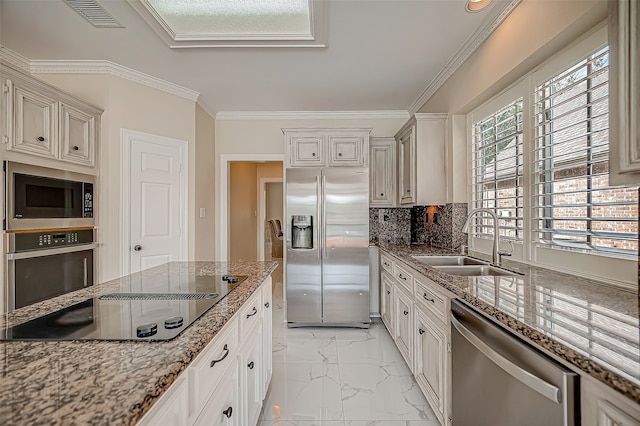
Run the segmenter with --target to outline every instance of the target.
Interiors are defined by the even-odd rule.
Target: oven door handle
[[[69,247],[63,247],[51,249],[35,250],[26,252],[12,253],[8,253],[6,256],[7,260],[11,261],[25,259],[47,256],[52,255],[76,252],[81,251],[94,249],[98,247],[98,243],[92,243],[90,244],[85,244],[77,245]]]

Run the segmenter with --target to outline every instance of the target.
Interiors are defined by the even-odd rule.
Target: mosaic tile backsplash
[[[460,249],[461,245],[466,243],[466,235],[461,230],[467,216],[467,203],[450,203],[443,206],[416,206],[409,208],[370,208],[370,244],[427,244],[456,251]]]

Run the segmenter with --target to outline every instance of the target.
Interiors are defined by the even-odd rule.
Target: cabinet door
[[[243,409],[239,392],[239,378],[238,363],[236,359],[229,368],[216,390],[207,401],[202,411],[194,423],[197,426],[229,426],[242,425]]]
[[[609,388],[604,384],[597,382],[590,378],[581,378],[580,382],[581,410],[582,426],[636,426],[640,425],[640,406],[624,396]]]
[[[93,167],[95,163],[96,120],[94,116],[84,112],[65,104],[60,104],[60,125],[61,159],[68,162]]]
[[[188,412],[187,408],[189,395],[185,377],[179,377],[169,388],[153,406],[145,416],[139,421],[138,426],[152,426],[160,424],[170,426],[182,426],[187,424]]]
[[[415,139],[416,135],[415,130],[415,125],[407,129],[400,137],[398,141],[399,175],[399,200],[400,204],[415,204]]]
[[[58,158],[58,145],[57,124],[56,120],[58,104],[54,99],[26,88],[15,85],[7,79],[8,94],[12,99],[8,100],[7,104],[12,106],[12,128],[10,142],[8,150],[52,158]]]
[[[262,386],[261,399],[264,400],[269,386],[272,374],[272,335],[273,331],[272,318],[273,314],[272,297],[272,280],[270,276],[263,285],[262,296],[263,308],[263,323],[262,346]]]
[[[393,280],[387,273],[382,273],[381,276],[381,317],[392,338],[395,338],[395,333],[393,321]]]
[[[365,142],[363,136],[332,136],[328,136],[329,154],[329,166],[365,166],[365,155],[364,148]]]
[[[445,417],[446,397],[445,386],[447,382],[448,354],[448,340],[446,334],[436,322],[430,319],[428,315],[420,309],[416,309],[414,332],[416,337],[415,352],[415,376],[418,383],[429,403],[441,422]]]
[[[370,206],[393,206],[395,195],[394,189],[396,180],[395,171],[395,141],[392,139],[384,141],[371,141],[370,150]]]
[[[400,287],[396,287],[394,293],[394,307],[395,339],[396,345],[400,351],[412,372],[414,371],[413,364],[413,305],[412,298],[406,294]]]
[[[290,165],[295,167],[306,166],[318,167],[324,165],[324,136],[318,135],[290,136]]]
[[[262,406],[263,397],[262,392],[263,381],[262,374],[262,324],[257,324],[255,330],[251,331],[245,338],[245,343],[241,351],[239,368],[240,372],[241,394],[243,405],[245,408],[243,414],[246,416],[243,424],[252,425],[256,425]]]

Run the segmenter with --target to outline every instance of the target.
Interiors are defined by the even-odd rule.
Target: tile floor
[[[369,330],[330,328],[308,328],[288,329],[284,321],[284,309],[282,286],[282,266],[274,272],[273,313],[273,375],[258,426],[439,426],[438,422],[393,341],[381,323],[375,323]]]

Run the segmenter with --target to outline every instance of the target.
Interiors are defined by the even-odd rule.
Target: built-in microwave
[[[94,214],[94,188],[95,180],[93,176],[55,169],[5,161],[3,167],[5,174],[5,185],[6,206],[4,226],[4,230],[23,230],[95,227]]]

